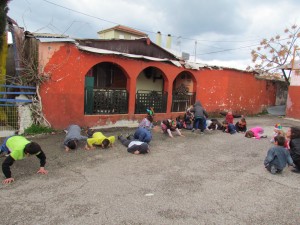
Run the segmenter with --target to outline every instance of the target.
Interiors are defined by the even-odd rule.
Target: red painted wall
[[[291,118],[300,119],[300,86],[290,86],[289,88],[287,102],[286,116]]]
[[[135,120],[143,118],[146,115],[135,115],[134,113],[136,82],[137,77],[141,71],[150,66],[156,67],[162,71],[165,75],[165,91],[169,92],[168,97],[167,113],[156,114],[156,121],[169,117],[173,118],[182,113],[170,113],[172,97],[173,81],[180,72],[187,71],[193,75],[194,85],[196,92],[196,98],[200,100],[208,112],[217,112],[225,110],[231,110],[236,113],[253,114],[259,113],[267,106],[275,104],[276,86],[267,81],[261,80],[257,80],[252,73],[243,72],[229,69],[223,70],[212,70],[208,69],[200,70],[187,70],[168,63],[138,60],[112,55],[103,55],[80,51],[72,44],[56,45],[56,48],[52,48],[51,57],[44,53],[39,55],[49,56],[47,59],[39,58],[45,73],[49,73],[52,79],[40,86],[40,94],[42,98],[43,110],[45,116],[54,128],[59,129],[65,128],[70,124],[77,124],[83,126],[98,126],[112,124],[119,120]],[[127,87],[130,94],[129,99],[129,113],[124,115],[84,115],[84,88],[85,76],[89,69],[95,65],[102,62],[109,62],[114,63],[121,67],[128,78]],[[40,49],[47,51],[52,43],[41,43]]]
[[[207,111],[226,111],[231,110],[237,113],[251,114],[255,114],[260,112],[268,106],[270,105],[274,105],[276,89],[276,85],[269,81],[261,80],[256,79],[253,74],[234,70],[208,70],[200,73],[199,85],[197,94],[197,98],[204,104]]]

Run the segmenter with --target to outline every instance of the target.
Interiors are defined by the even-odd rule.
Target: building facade
[[[227,68],[209,67],[204,65],[190,64],[179,59],[146,38],[132,41],[119,40],[111,41],[88,40],[80,41],[76,44],[70,42],[46,41],[37,40],[39,52],[40,75],[51,77],[48,81],[42,84],[40,88],[40,94],[42,101],[44,115],[54,128],[59,129],[64,128],[70,124],[93,127],[102,126],[126,126],[126,124],[135,123],[145,117],[147,107],[154,107],[155,115],[155,120],[161,120],[165,118],[174,118],[183,114],[187,107],[193,104],[196,100],[200,100],[207,111],[212,115],[229,110],[246,115],[250,115],[262,112],[267,107],[275,104],[276,94],[276,85],[270,81],[256,79],[253,73]]]
[[[122,25],[119,25],[117,26],[97,32],[99,39],[104,39],[108,40],[113,39],[121,39],[132,40],[145,37],[149,36],[145,33],[139,31]]]

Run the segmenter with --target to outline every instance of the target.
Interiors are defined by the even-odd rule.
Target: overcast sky
[[[174,0],[83,0],[79,1],[69,0],[12,0],[9,4],[9,10],[8,15],[26,30],[33,32],[44,32],[64,34],[77,38],[97,38],[97,32],[120,24],[139,30],[148,34],[151,40],[155,43],[157,30],[163,34],[162,43],[164,48],[166,36],[171,33],[172,39],[172,50],[181,51],[191,54],[190,59],[194,62],[195,51],[197,56],[197,62],[207,62],[211,64],[245,69],[251,62],[251,50],[256,47],[263,38],[269,38],[278,34],[283,34],[284,29],[294,24],[300,25],[300,0]]]

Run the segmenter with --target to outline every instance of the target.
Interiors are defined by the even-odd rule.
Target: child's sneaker
[[[118,140],[122,139],[120,138],[124,136],[121,134],[119,136],[118,134],[118,138],[117,136]]]
[[[129,140],[133,139],[133,135],[132,134],[128,134],[126,138],[128,140]]]
[[[277,170],[273,164],[270,169],[271,174],[276,174]]]
[[[193,132],[196,130],[193,128],[192,131]]]

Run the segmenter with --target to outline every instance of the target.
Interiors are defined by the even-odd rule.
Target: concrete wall
[[[187,72],[191,74],[193,82],[193,87],[196,92],[196,99],[200,100],[208,112],[213,113],[225,110],[229,110],[246,115],[259,113],[268,106],[275,105],[276,85],[271,82],[263,80],[257,80],[252,73],[228,69],[224,70],[212,70],[208,69],[198,70],[188,70],[182,67],[180,68],[168,63],[138,60],[122,57],[96,54],[88,52],[80,51],[73,45],[68,44],[55,49],[55,51],[48,60],[40,59],[45,64],[41,65],[51,76],[51,80],[41,86],[40,93],[42,98],[43,110],[45,116],[55,129],[59,129],[64,128],[70,124],[77,124],[83,126],[100,126],[117,124],[118,121],[136,121],[141,119],[146,115],[134,114],[135,100],[135,95],[137,84],[137,78],[142,71],[148,67],[156,67],[163,73],[164,79],[164,91],[168,92],[167,113],[156,114],[155,119],[160,120],[169,117],[173,118],[182,113],[171,113],[173,83],[177,76],[182,72]],[[109,62],[119,65],[127,76],[127,89],[129,93],[129,110],[128,114],[123,115],[84,115],[84,88],[85,76],[91,67],[102,62]],[[50,42],[40,45],[46,45],[45,50],[49,49]],[[41,54],[47,56],[50,54]]]
[[[276,100],[275,105],[278,106],[282,105],[286,105],[287,101],[288,91],[288,87],[286,83],[284,82],[276,82],[277,91],[276,94]]]

